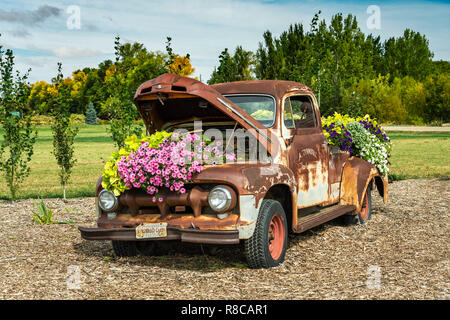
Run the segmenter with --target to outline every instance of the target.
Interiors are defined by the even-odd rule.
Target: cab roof
[[[281,80],[253,80],[249,81],[240,81],[223,83],[211,85],[212,88],[216,90],[223,95],[230,94],[268,94],[273,96],[278,99],[279,99],[287,93],[289,92],[300,91],[306,93],[312,93],[312,90],[307,86],[303,84],[297,82]]]

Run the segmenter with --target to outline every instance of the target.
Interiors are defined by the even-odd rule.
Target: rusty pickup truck
[[[164,201],[154,203],[148,194],[138,189],[131,189],[118,196],[102,188],[101,176],[96,185],[97,228],[80,227],[81,237],[87,240],[110,240],[117,256],[150,255],[161,242],[169,240],[205,244],[236,244],[244,242],[248,265],[253,268],[267,268],[277,266],[285,260],[289,232],[300,233],[341,216],[351,223],[364,223],[371,218],[371,191],[375,188],[386,203],[388,196],[388,186],[386,177],[381,176],[374,165],[328,144],[322,130],[321,119],[317,101],[311,89],[301,83],[273,80],[245,81],[208,85],[196,80],[171,74],[165,74],[141,84],[137,90],[134,101],[149,134],[161,130],[172,131],[182,128],[191,132],[197,131],[200,122],[202,132],[211,129],[227,134],[224,144],[234,147],[238,144],[238,130],[244,139],[256,141],[260,158],[251,158],[255,144],[243,143],[244,152],[234,161],[212,166],[206,166],[186,184],[186,194],[164,191]]]

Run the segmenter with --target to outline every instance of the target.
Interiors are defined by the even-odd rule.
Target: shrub
[[[85,124],[85,116],[82,114],[71,114],[69,120],[69,121],[71,125],[76,125]]]
[[[45,115],[41,115],[37,114],[31,117],[31,123],[34,125],[51,125],[53,122],[53,117]]]

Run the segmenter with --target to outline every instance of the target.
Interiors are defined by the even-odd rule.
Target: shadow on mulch
[[[177,241],[169,241],[159,242],[154,255],[150,256],[139,255],[135,257],[120,258],[115,255],[110,241],[89,241],[84,240],[73,245],[74,250],[79,254],[83,256],[118,264],[130,264],[148,267],[158,267],[179,270],[187,270],[207,272],[213,272],[221,269],[234,268],[247,268],[243,245],[205,245],[184,243]]]
[[[243,242],[237,245],[205,245],[185,243],[177,241],[162,241],[158,243],[155,253],[151,256],[147,256],[139,255],[135,257],[125,258],[120,258],[115,255],[110,241],[89,241],[83,240],[73,245],[74,250],[80,255],[118,264],[130,264],[148,267],[158,267],[179,270],[186,270],[208,272],[214,272],[222,269],[235,268],[240,268],[244,269],[248,268],[245,255],[245,251]],[[296,246],[300,242],[305,241],[312,237],[320,236],[328,228],[334,226],[343,226],[344,224],[342,220],[338,218],[323,225],[318,226],[301,234],[289,233],[289,240],[288,249]]]

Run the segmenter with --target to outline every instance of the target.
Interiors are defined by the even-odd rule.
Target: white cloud
[[[59,47],[52,50],[52,53],[56,56],[60,58],[78,58],[91,57],[99,55],[103,55],[103,53],[102,52],[98,50],[94,50],[86,48],[73,47],[61,46],[63,47]]]

